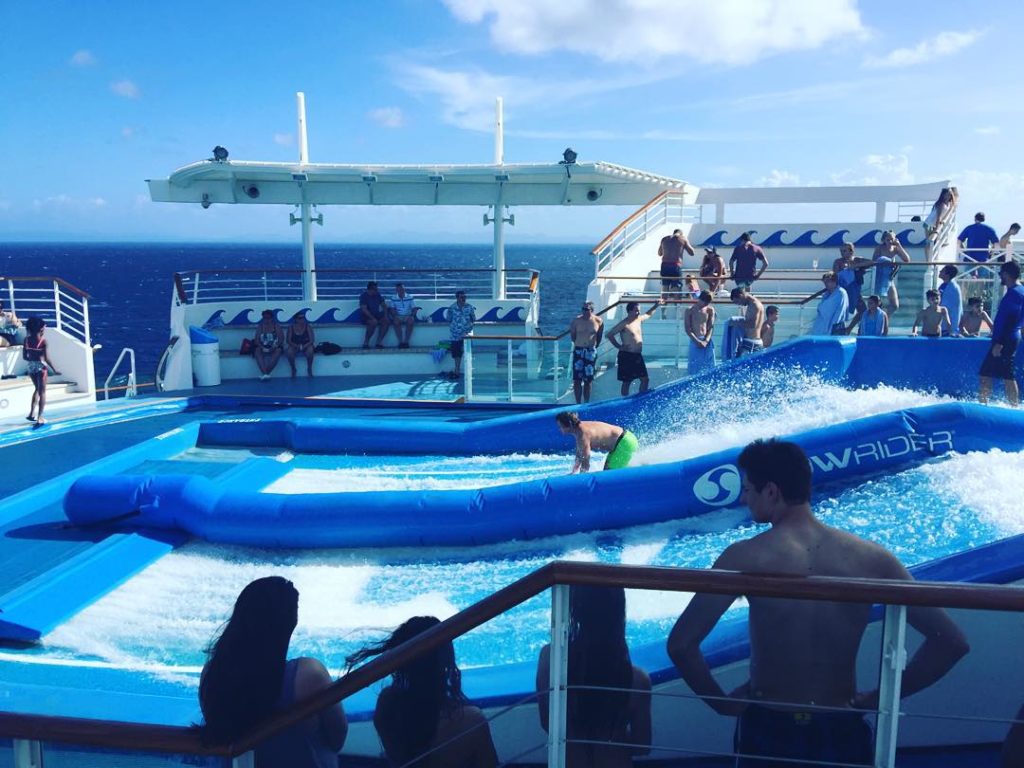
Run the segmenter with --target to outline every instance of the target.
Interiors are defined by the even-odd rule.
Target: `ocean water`
[[[93,341],[104,345],[95,357],[97,379],[102,383],[123,347],[135,348],[139,381],[151,381],[168,338],[173,275],[177,271],[301,267],[301,245],[218,244],[70,243],[20,244],[0,243],[0,260],[3,275],[20,276],[50,275],[64,279],[89,294]],[[510,245],[505,246],[507,268],[532,268],[541,271],[541,327],[546,332],[558,333],[565,328],[576,313],[594,268],[589,245]],[[478,245],[317,245],[318,268],[366,268],[367,264],[382,268],[487,268],[492,264],[490,243]]]
[[[253,578],[277,573],[293,580],[300,592],[300,617],[291,652],[318,656],[336,673],[344,666],[344,656],[415,614],[447,617],[555,558],[612,563],[707,567],[727,545],[758,532],[744,508],[731,508],[692,519],[622,529],[468,548],[278,551],[195,543],[167,556],[45,637],[39,654],[46,658],[73,659],[141,671],[194,688],[206,645],[229,614],[238,591]],[[1016,501],[1019,478],[1024,470],[1024,452],[960,455],[849,486],[818,488],[814,501],[818,515],[826,522],[883,544],[909,566],[1024,531],[1024,512]],[[375,457],[373,472],[365,460],[346,456],[333,468],[326,457],[295,457],[303,467],[271,488],[279,492],[371,491],[377,489],[463,488],[562,473],[569,469],[569,456],[533,454],[506,460],[483,457],[432,462],[413,457]],[[664,435],[651,440],[640,459],[649,462],[670,461],[776,434],[785,422],[749,399],[735,402],[732,418],[681,414],[665,415]],[[547,637],[549,600],[542,596],[483,626],[456,643],[463,667],[532,661]],[[805,378],[779,397],[776,408],[799,416],[801,429],[886,410],[938,402],[934,396],[886,389],[851,392]],[[632,591],[628,598],[629,638],[633,644],[661,643],[688,599],[682,595]]]

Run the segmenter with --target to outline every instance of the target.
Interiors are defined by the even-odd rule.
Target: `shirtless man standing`
[[[603,336],[603,321],[595,315],[592,302],[586,302],[582,307],[582,313],[571,322],[568,333],[574,344],[572,368],[574,396],[577,404],[589,402],[591,393],[591,386],[594,379],[598,347]]]
[[[916,337],[918,325],[922,328],[921,335],[930,338],[941,338],[943,326],[950,327],[951,321],[949,313],[946,307],[940,306],[940,293],[936,290],[928,290],[926,294],[927,306],[918,312],[912,327],[911,335]]]
[[[733,595],[696,594],[674,627],[668,641],[668,653],[690,689],[720,715],[737,716],[737,750],[740,754],[821,762],[872,763],[872,732],[860,712],[840,710],[877,708],[879,691],[856,691],[856,656],[871,613],[870,605],[749,596],[750,680],[730,694],[722,690],[699,646],[735,599]],[[810,508],[812,470],[807,456],[797,444],[771,440],[752,443],[743,450],[737,462],[742,478],[742,497],[755,522],[771,524],[771,529],[730,546],[716,560],[713,568],[748,573],[913,580],[897,558],[880,546],[819,522]],[[910,696],[942,678],[969,649],[966,638],[943,609],[909,606],[906,621],[925,638],[903,670],[901,696]],[[739,758],[738,766],[778,765],[782,762]],[[810,704],[835,710],[806,709]]]
[[[631,382],[636,379],[640,380],[639,393],[646,392],[649,388],[649,377],[642,355],[643,341],[641,323],[650,319],[659,307],[664,305],[664,298],[653,304],[648,313],[640,314],[638,302],[629,302],[626,306],[627,316],[614,327],[607,335],[608,341],[618,350],[617,363],[617,374],[620,382],[622,396],[628,396]],[[618,341],[617,336],[621,337]]]
[[[662,300],[681,299],[683,251],[695,256],[694,249],[680,229],[675,229],[671,236],[663,237],[659,245],[658,254],[661,258]]]
[[[571,435],[575,438],[576,446],[575,460],[571,474],[589,471],[591,450],[608,451],[603,470],[619,469],[627,466],[638,449],[638,440],[632,432],[616,425],[598,421],[581,421],[577,413],[564,411],[557,414],[555,419],[562,434]]]
[[[736,356],[763,351],[763,343],[761,339],[761,332],[764,319],[764,310],[762,302],[742,288],[734,288],[730,293],[730,299],[733,304],[744,307],[744,316],[729,319],[731,324],[741,327],[743,332],[743,337],[740,342]]]
[[[697,303],[688,307],[685,318],[685,331],[690,340],[688,355],[688,375],[694,375],[715,366],[714,344],[712,339],[716,315],[715,310],[711,303],[712,295],[710,291],[704,290],[699,293]]]

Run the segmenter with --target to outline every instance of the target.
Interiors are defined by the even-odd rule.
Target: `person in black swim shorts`
[[[643,342],[641,324],[652,317],[658,308],[665,305],[664,298],[652,305],[647,313],[641,314],[637,302],[629,302],[626,306],[626,317],[615,326],[607,335],[608,341],[619,350],[617,357],[617,376],[621,384],[621,395],[627,397],[632,380],[640,380],[639,393],[647,392],[649,385],[649,377],[642,353]]]
[[[749,605],[750,679],[730,694],[720,686],[699,646],[736,599],[735,595],[695,594],[668,638],[668,654],[691,690],[720,715],[737,716],[738,767],[792,765],[795,759],[814,766],[825,760],[843,763],[867,763],[872,753],[871,732],[860,710],[878,708],[879,690],[857,691],[857,656],[871,615],[871,605],[746,595]],[[773,440],[752,442],[740,454],[732,470],[740,472],[741,496],[755,522],[770,525],[769,530],[729,546],[717,559],[713,568],[755,574],[913,580],[899,560],[881,546],[819,522],[811,508],[812,469],[806,453],[794,443]],[[902,673],[901,696],[909,696],[939,681],[969,650],[966,637],[941,608],[907,607],[907,623],[924,637]]]
[[[1021,339],[1021,327],[1024,323],[1024,287],[1019,283],[1020,267],[1016,262],[1010,261],[1002,264],[999,274],[1002,285],[1007,289],[999,304],[993,324],[992,344],[980,368],[979,400],[986,404],[991,394],[993,379],[1002,379],[1008,402],[1015,407],[1019,404],[1019,390],[1015,375],[1014,356]]]

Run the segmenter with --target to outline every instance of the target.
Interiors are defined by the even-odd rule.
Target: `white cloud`
[[[915,176],[910,170],[910,163],[909,156],[904,152],[889,154],[870,154],[862,158],[856,167],[845,169],[839,172],[830,174],[830,183],[838,185],[899,185],[915,183]]]
[[[800,186],[802,183],[799,175],[783,170],[773,169],[767,177],[762,177],[757,184],[760,186],[774,187],[793,186]]]
[[[375,122],[384,127],[391,128],[401,128],[404,124],[404,115],[402,111],[399,107],[381,107],[370,111],[367,116]]]
[[[121,135],[123,139],[129,140],[134,138],[138,134],[140,129],[136,127],[132,126],[126,126],[121,129]]]
[[[974,129],[975,133],[983,136],[987,136],[996,135],[1000,133],[1001,129],[997,126],[982,126]]]
[[[453,15],[465,24],[489,23],[490,40],[502,51],[523,54],[540,54],[564,50],[614,62],[648,62],[683,56],[699,62],[730,65],[749,64],[771,54],[784,51],[814,49],[835,38],[865,33],[854,0],[627,0],[515,0],[443,0]]]
[[[273,136],[273,143],[283,146],[292,146],[294,143],[294,135],[290,133],[275,133]]]
[[[110,87],[111,91],[124,98],[131,99],[137,99],[141,96],[141,92],[137,85],[132,81],[127,79],[111,82]]]
[[[69,61],[70,66],[82,68],[97,65],[97,60],[90,50],[83,49],[75,52]]]
[[[63,192],[43,199],[36,198],[32,202],[32,208],[38,211],[44,211],[48,209],[58,209],[70,211],[87,211],[107,207],[107,199],[100,197],[94,197],[78,198]]]
[[[953,54],[973,44],[984,34],[980,31],[974,30],[965,32],[944,31],[909,48],[898,48],[883,56],[868,57],[864,62],[864,66],[871,68],[890,68],[911,66],[927,62]]]

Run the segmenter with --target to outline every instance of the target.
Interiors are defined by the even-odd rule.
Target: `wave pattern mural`
[[[776,247],[810,247],[833,248],[850,239],[850,229],[840,229],[826,234],[814,228],[798,232],[782,228],[774,231],[760,239],[757,230],[750,230],[755,243],[767,248]],[[717,230],[698,244],[702,247],[736,247],[740,242],[739,236],[727,241],[730,235],[728,230]],[[900,243],[906,247],[921,247],[924,243],[923,230],[917,227],[909,227],[899,231],[896,236]],[[853,240],[856,247],[873,248],[880,243],[883,229],[872,229]],[[911,239],[916,233],[921,239]]]

